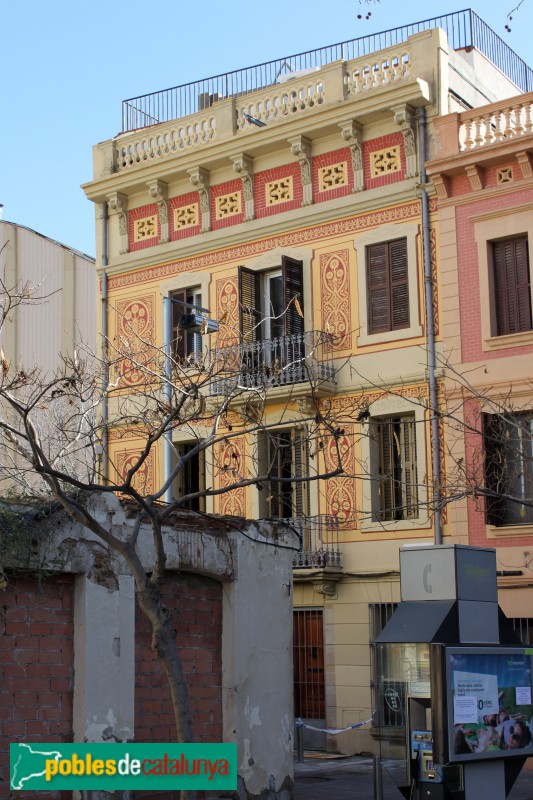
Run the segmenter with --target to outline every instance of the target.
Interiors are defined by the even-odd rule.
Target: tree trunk
[[[171,697],[176,727],[177,741],[181,743],[193,742],[192,725],[189,704],[188,689],[176,640],[175,622],[166,608],[162,605],[160,588],[150,584],[145,588],[137,592],[137,598],[141,609],[150,622],[152,630],[152,649],[163,667],[167,676]],[[181,800],[192,800],[197,793],[182,790],[180,794]]]

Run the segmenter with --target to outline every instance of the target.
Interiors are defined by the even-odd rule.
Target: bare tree
[[[203,515],[206,501],[247,486],[256,486],[271,503],[290,504],[302,485],[341,473],[340,430],[332,413],[323,408],[316,393],[323,378],[308,367],[314,353],[298,344],[264,358],[250,342],[217,350],[199,349],[184,355],[178,341],[163,350],[140,337],[126,319],[123,326],[126,336],[104,343],[105,359],[81,352],[63,360],[61,367],[52,377],[3,361],[0,370],[0,435],[6,454],[2,464],[2,477],[27,495],[55,498],[72,519],[82,524],[125,561],[134,578],[138,603],[151,625],[152,646],[168,678],[179,743],[193,740],[186,681],[176,639],[175,625],[161,598],[167,561],[164,528],[176,511],[189,508]],[[321,473],[281,474],[274,469],[282,443],[277,432],[281,423],[285,429],[298,425],[308,443],[316,443],[329,436],[335,444],[335,464]],[[88,500],[93,494],[114,493],[127,502],[132,521],[128,533],[122,539],[96,517]],[[284,404],[274,423],[265,416],[265,396],[269,387],[283,385],[288,372],[307,388],[304,411],[292,396],[288,380]],[[119,440],[134,436],[143,444],[125,463],[103,451],[109,430]],[[168,467],[158,485],[147,479],[147,464],[163,448]],[[191,487],[183,477],[191,474],[191,465],[197,465],[199,453],[207,459],[209,480]],[[142,531],[150,528],[155,560],[148,570],[140,555]],[[245,436],[250,458],[243,462],[234,443]],[[181,434],[190,442],[185,452],[175,443]],[[313,347],[331,344],[314,339]]]

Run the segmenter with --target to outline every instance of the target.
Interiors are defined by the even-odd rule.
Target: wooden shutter
[[[492,243],[495,311],[496,321],[496,335],[503,335],[532,329],[531,296],[528,241],[525,236]]]
[[[402,519],[410,518],[417,515],[417,480],[416,457],[416,432],[414,419],[406,419],[401,422],[402,428],[401,454],[402,462],[402,504],[403,508]]]
[[[297,299],[302,315],[304,311],[303,274],[303,263],[288,257],[282,257],[282,264],[283,288],[285,307],[286,311],[284,319],[285,325],[285,335],[290,336],[304,333],[304,319],[298,312],[294,300]]]
[[[179,329],[179,321],[181,317],[187,310],[185,305],[187,298],[187,293],[185,289],[174,291],[171,296],[172,302],[172,333],[173,355],[177,361],[185,360],[187,353],[186,354],[187,337],[186,332]]]
[[[409,302],[408,281],[407,242],[405,238],[394,241],[371,246],[367,248],[367,285],[368,307],[368,329],[371,334],[400,329],[409,326]]]
[[[502,494],[506,491],[504,486],[506,472],[504,451],[505,423],[499,415],[482,414],[482,428],[484,444],[484,453],[485,485],[488,490]],[[488,524],[497,525],[502,524],[504,509],[502,496],[487,496],[485,504],[486,520]]]
[[[394,459],[392,449],[393,445],[392,434],[392,426],[391,421],[387,420],[378,424],[377,429],[379,448],[379,475],[380,479],[379,492],[379,511],[377,518],[383,521],[393,519],[394,515]]]
[[[308,478],[309,470],[309,441],[306,429],[293,429],[292,432],[292,478]],[[309,486],[307,481],[294,482],[293,497],[293,516],[309,516],[310,511],[309,502]]]
[[[261,320],[260,307],[260,286],[259,282],[260,278],[260,274],[239,265],[238,272],[239,300],[239,310],[240,330],[243,342],[250,342],[255,341],[261,338],[259,325]]]

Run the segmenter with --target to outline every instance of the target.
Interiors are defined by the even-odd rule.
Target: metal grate
[[[324,662],[323,611],[319,609],[294,609],[293,643],[294,665],[294,700],[295,716],[310,720],[325,720],[325,683]]]
[[[479,17],[470,8],[457,12],[420,21],[374,34],[289,56],[272,61],[137,97],[124,100],[122,104],[122,131],[125,132],[184,117],[207,109],[221,99],[248,94],[282,81],[285,76],[307,70],[312,71],[339,60],[349,60],[365,56],[406,41],[409,36],[425,30],[441,28],[447,33],[450,47],[456,50],[475,47],[516,84],[521,91],[527,92],[533,90],[533,70]]]
[[[389,724],[389,720],[378,720],[379,714],[377,707],[377,695],[376,690],[378,677],[377,672],[376,646],[375,640],[388,623],[398,606],[396,602],[369,604],[369,636],[370,658],[370,679],[371,699],[372,709],[376,709],[378,713],[374,715],[374,723]]]
[[[533,645],[533,618],[511,618],[509,619],[515,631],[524,645]]]

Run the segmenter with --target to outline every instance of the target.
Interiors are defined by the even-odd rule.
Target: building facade
[[[470,544],[497,548],[499,600],[507,616],[513,619],[524,642],[532,643],[533,594],[531,590],[532,512],[532,409],[531,361],[533,350],[532,293],[530,273],[533,214],[531,93],[436,120],[435,158],[427,167],[438,194],[442,296],[441,316],[444,338],[443,364],[450,407],[458,408],[461,423],[450,436],[451,467],[458,485],[463,482],[466,496],[450,506],[450,520],[457,529],[468,530]]]
[[[302,541],[294,569],[295,715],[339,729],[367,720],[373,712],[371,639],[381,629],[399,596],[398,549],[407,542],[433,541],[435,534],[433,470],[428,375],[428,333],[424,270],[432,288],[429,296],[437,351],[443,352],[437,194],[429,192],[427,229],[423,230],[420,135],[422,119],[427,122],[429,155],[434,149],[435,123],[442,115],[517,95],[513,76],[494,66],[473,41],[454,41],[452,23],[460,14],[423,29],[420,25],[364,42],[360,40],[292,59],[125,102],[123,134],[94,147],[94,177],[83,189],[95,205],[99,270],[108,302],[101,324],[113,340],[131,331],[155,347],[171,346],[164,318],[165,297],[205,313],[219,325],[211,336],[180,328],[181,314],[172,321],[175,355],[193,367],[198,353],[209,351],[224,364],[239,365],[239,386],[258,391],[271,435],[266,442],[244,435],[232,439],[231,453],[223,448],[196,461],[187,481],[223,488],[226,463],[251,476],[263,460],[269,465],[267,487],[252,485],[205,500],[205,510],[246,517],[288,519]],[[328,747],[348,753],[376,749],[371,725],[329,738]],[[108,460],[120,474],[142,446],[142,437],[125,440],[109,432]],[[339,426],[322,436],[309,433],[308,420],[316,413],[333,415]],[[468,524],[456,525],[448,513],[439,534],[467,544]],[[146,486],[154,485],[169,467],[162,453],[146,466]],[[298,481],[299,477],[333,473],[340,453],[343,470],[326,480]],[[186,452],[196,438],[180,435],[174,441],[175,453]],[[125,371],[122,386],[136,392],[135,370]],[[224,397],[224,381],[210,387],[211,397]],[[441,430],[441,463],[445,469]]]

